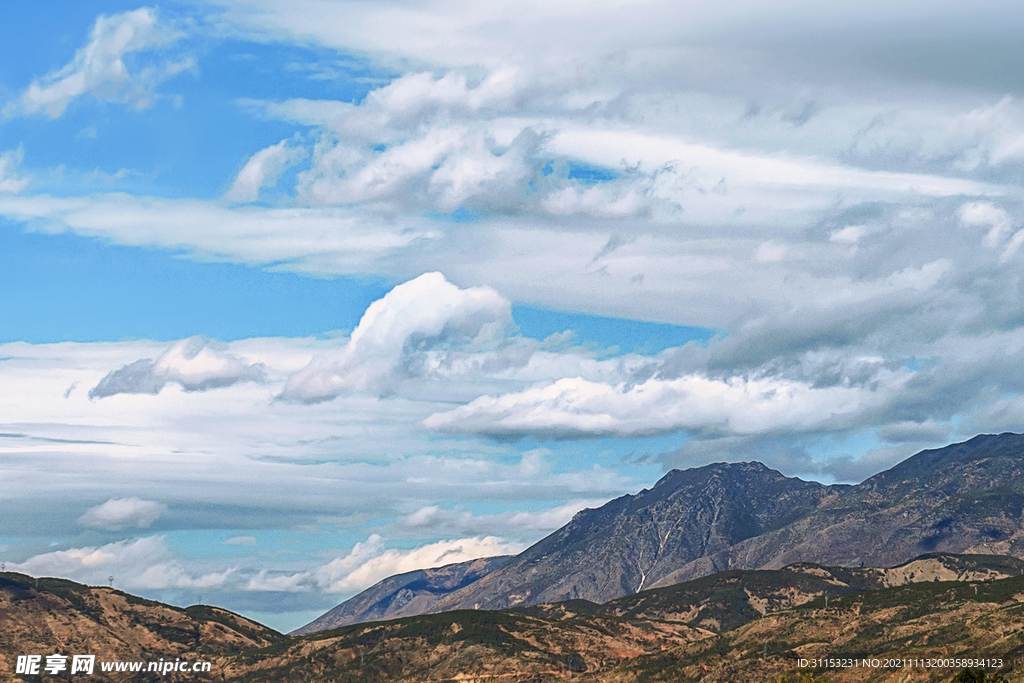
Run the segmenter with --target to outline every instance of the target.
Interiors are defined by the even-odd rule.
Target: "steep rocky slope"
[[[840,566],[892,566],[931,551],[1024,555],[1024,435],[983,435],[960,444],[922,452],[860,484],[828,486],[783,476],[759,463],[721,463],[667,474],[651,489],[618,498],[597,509],[583,510],[570,523],[501,566],[456,590],[418,595],[414,608],[422,613],[459,609],[494,609],[575,599],[603,602],[650,587],[664,586],[730,569],[778,568],[801,561]],[[373,612],[374,619],[414,613],[407,603],[400,612],[384,609]]]
[[[435,610],[465,608],[500,609],[516,605],[583,599],[599,603],[649,587],[678,568],[696,560],[727,551],[742,541],[785,527],[838,496],[842,487],[829,487],[784,476],[759,463],[714,464],[696,469],[670,472],[651,489],[616,499],[600,508],[580,511],[569,524],[526,550],[502,568],[488,574],[472,584],[438,600]]]
[[[742,542],[733,547],[682,566],[661,579],[662,586],[730,567],[773,568],[805,560],[832,565],[892,566],[924,552],[997,553],[1024,558],[1024,436],[1016,434],[980,435],[966,442],[922,452],[856,486],[844,488],[837,497],[796,522],[785,527]]]

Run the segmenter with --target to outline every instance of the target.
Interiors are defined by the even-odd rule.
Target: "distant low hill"
[[[1016,434],[981,435],[966,442],[923,452],[857,485],[825,485],[787,477],[759,463],[721,463],[683,471],[671,471],[649,490],[615,499],[604,506],[579,512],[569,524],[489,572],[448,567],[451,574],[476,578],[454,589],[419,592],[413,601],[394,600],[398,608],[387,607],[393,589],[382,583],[331,611],[353,623],[366,618],[378,619],[460,609],[496,609],[578,599],[601,603],[651,587],[664,586],[730,569],[775,569],[802,561],[834,566],[894,566],[926,552],[1001,554],[1024,558],[1024,436]],[[301,631],[343,623],[318,620]],[[380,607],[368,612],[363,606],[369,602]]]
[[[16,656],[30,654],[94,654],[98,661],[173,661],[179,657],[206,661],[283,641],[286,637],[272,629],[223,609],[204,605],[180,608],[144,599],[106,587],[91,587],[62,579],[46,578],[36,579],[22,574],[7,572],[0,574],[0,681],[41,680],[34,676],[23,679],[15,674]],[[124,681],[161,680],[160,675],[102,674],[97,670],[93,677],[83,676],[84,680]],[[193,680],[215,680],[210,676],[196,673]],[[56,680],[61,677],[45,675]]]

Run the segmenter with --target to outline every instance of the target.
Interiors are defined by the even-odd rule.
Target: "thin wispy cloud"
[[[150,63],[136,63],[133,57],[166,47],[180,39],[184,34],[161,20],[156,9],[146,7],[110,16],[100,16],[91,30],[89,44],[77,51],[70,63],[32,82],[18,100],[7,105],[3,111],[6,116],[28,115],[42,113],[51,118],[61,117],[72,101],[88,93],[98,100],[125,103],[140,110],[151,106],[155,98],[154,87],[162,81],[194,67],[195,63],[191,57],[182,57],[177,60],[160,59]]]

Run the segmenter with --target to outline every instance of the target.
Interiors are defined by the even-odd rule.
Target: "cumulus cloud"
[[[201,589],[222,587],[234,573],[234,568],[198,575],[191,574],[180,561],[173,557],[163,536],[151,536],[132,540],[126,540],[99,546],[82,547],[39,554],[19,563],[7,563],[8,569],[36,576],[57,576],[92,585],[107,585],[109,576],[114,576],[114,586],[128,590]]]
[[[87,510],[77,521],[81,525],[110,530],[119,530],[126,527],[147,528],[168,509],[166,505],[155,501],[143,500],[135,497],[119,499],[110,499],[103,503]]]
[[[133,362],[107,374],[89,392],[89,398],[100,398],[121,394],[158,394],[167,383],[177,383],[187,391],[203,391],[247,381],[260,381],[264,376],[264,366],[258,363],[250,364],[235,355],[214,347],[201,337],[196,336],[177,342],[155,360],[143,359]]]
[[[854,386],[815,387],[810,384],[774,378],[731,378],[723,380],[693,375],[669,380],[653,379],[631,386],[623,384],[616,386],[575,377],[496,397],[483,396],[450,411],[432,414],[422,422],[428,428],[450,434],[483,434],[501,438],[533,436],[553,438],[636,437],[686,430],[711,433],[746,434],[812,430],[842,426],[844,421],[882,404],[900,380],[894,377],[888,391]]]
[[[373,534],[364,542],[357,543],[347,555],[336,558],[312,571],[295,573],[272,573],[264,570],[250,579],[245,586],[245,590],[300,592],[318,589],[331,593],[353,593],[364,589],[392,575],[498,555],[516,554],[524,549],[523,544],[509,543],[492,536],[444,540],[403,551],[387,548],[381,536]]]
[[[93,27],[88,45],[77,51],[70,63],[31,84],[18,101],[7,106],[4,111],[6,115],[44,113],[51,118],[60,117],[75,98],[88,93],[100,100],[128,103],[139,109],[149,107],[155,98],[153,89],[159,82],[193,66],[193,62],[188,59],[176,62],[166,61],[143,65],[133,58],[168,45],[183,37],[181,33],[160,22],[156,9],[141,8],[111,16],[100,16]]]
[[[231,187],[224,196],[227,200],[239,202],[250,202],[258,200],[260,189],[273,186],[284,171],[302,159],[306,155],[303,149],[289,146],[287,139],[261,150],[248,159],[236,177]]]
[[[444,361],[433,352],[475,347],[482,349],[502,339],[511,320],[510,303],[488,287],[460,289],[436,273],[427,273],[396,287],[381,299],[370,305],[344,348],[336,355],[314,359],[307,367],[289,378],[280,398],[309,403],[329,400],[346,391],[390,392],[404,378],[425,373]]]
[[[583,215],[613,218],[648,214],[656,200],[650,195],[654,177],[648,173],[621,174],[621,158],[611,159],[611,169],[602,169],[598,181],[581,181],[570,173],[570,160],[580,164],[579,148],[556,153],[546,147],[557,131],[557,123],[540,116],[523,121],[519,114],[534,100],[544,100],[547,89],[527,82],[515,68],[497,69],[479,80],[460,70],[439,74],[426,72],[406,74],[370,92],[361,105],[293,100],[277,103],[249,103],[268,115],[304,124],[316,124],[322,133],[313,153],[310,168],[299,174],[298,194],[301,200],[315,204],[365,204],[389,210],[451,212],[461,207],[473,211],[521,215],[527,213],[556,216]],[[579,107],[569,104],[566,111],[574,112]]]

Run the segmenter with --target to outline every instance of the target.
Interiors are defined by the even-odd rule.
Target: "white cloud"
[[[652,379],[633,386],[611,385],[571,377],[499,397],[483,396],[450,411],[432,414],[422,422],[428,428],[450,434],[484,434],[503,438],[533,436],[556,438],[628,437],[660,434],[682,430],[728,434],[755,434],[843,427],[846,421],[882,404],[902,380],[893,376],[882,390],[852,386],[814,387],[806,383],[774,378],[733,378],[721,380],[691,375],[672,380]]]
[[[1024,242],[1024,228],[1014,233],[1012,237],[1008,241],[1004,250],[999,259],[1000,263],[1004,263],[1012,259]]]
[[[496,537],[472,538],[439,541],[407,551],[385,549],[379,536],[371,535],[365,543],[357,544],[348,555],[334,560],[316,571],[317,580],[322,583],[328,592],[352,592],[364,589],[389,576],[419,569],[431,568],[490,556],[519,553],[523,549],[523,545],[507,543]]]
[[[110,499],[103,503],[87,510],[77,521],[81,525],[110,530],[119,530],[126,527],[147,528],[168,509],[163,503],[133,498]]]
[[[250,577],[244,585],[244,590],[256,592],[287,592],[292,593],[313,591],[315,585],[311,580],[311,575],[307,572],[290,573],[284,572],[273,573],[269,570],[264,569],[254,576]]]
[[[646,12],[622,12],[622,2],[589,3],[586,7],[576,2],[546,3],[527,3],[493,2],[483,6],[472,2],[432,0],[426,3],[384,2],[368,6],[362,3],[306,0],[292,4],[287,11],[261,0],[244,0],[226,3],[225,19],[236,27],[290,39],[309,40],[344,49],[369,50],[394,57],[427,58],[436,63],[486,64],[495,65],[535,53],[539,62],[559,56],[566,58],[578,54],[585,45],[617,43],[623,48],[644,45],[642,31],[651,42],[681,22],[664,11],[664,3],[644,2]]]
[[[175,559],[170,552],[163,536],[151,536],[137,539],[120,541],[97,547],[93,546],[57,551],[36,555],[20,563],[7,563],[8,569],[36,576],[57,576],[92,585],[108,585],[108,576],[114,576],[114,586],[125,590],[200,589],[223,587],[234,572],[234,568],[196,576],[189,573],[179,560]]]
[[[320,44],[346,50],[367,51],[398,65],[409,59],[447,65],[501,65],[511,61],[532,62],[546,67],[563,62],[585,62],[610,54],[646,49],[654,51],[678,44],[700,45],[700,40],[714,39],[734,50],[736,45],[748,48],[774,36],[781,41],[843,29],[848,36],[875,41],[879,25],[897,27],[896,36],[920,35],[940,21],[959,27],[994,20],[1009,24],[1013,6],[1003,2],[980,3],[969,8],[950,2],[864,3],[824,3],[799,0],[766,3],[747,0],[724,4],[702,0],[681,4],[665,0],[579,2],[575,0],[514,2],[503,0],[482,4],[466,0],[390,0],[368,4],[354,0],[296,0],[285,7],[268,0],[223,0],[222,22],[242,34]],[[926,16],[932,23],[921,26]]]
[[[770,263],[782,261],[786,256],[789,250],[786,245],[773,241],[769,241],[758,246],[754,256],[755,260],[762,263]]]
[[[962,223],[967,226],[986,226],[990,228],[982,240],[983,245],[990,248],[994,248],[1000,245],[1005,238],[1012,230],[1012,220],[1006,211],[987,202],[970,202],[960,207],[959,216]]]
[[[865,225],[851,225],[840,229],[834,230],[830,235],[829,240],[835,243],[847,245],[855,245],[868,234],[869,230]]]
[[[300,148],[289,147],[287,139],[261,150],[248,159],[225,196],[229,201],[250,202],[257,200],[261,189],[275,185],[281,174],[285,170],[299,161],[305,156],[305,151]]]
[[[385,218],[341,208],[305,209],[264,209],[248,206],[230,208],[215,202],[187,199],[169,199],[114,193],[89,197],[64,197],[0,195],[0,215],[59,232],[70,230],[82,235],[109,239],[122,244],[180,250],[202,257],[254,264],[274,264],[295,270],[317,273],[363,273],[372,271],[377,263],[403,247],[428,242],[437,235],[435,226],[423,219],[412,219],[398,226]]]
[[[422,532],[471,534],[476,533],[509,534],[511,530],[530,530],[548,532],[556,530],[569,522],[575,514],[586,508],[597,508],[608,501],[602,499],[575,501],[557,507],[538,511],[520,511],[481,515],[466,511],[447,509],[434,505],[422,507],[401,520],[400,526],[407,529]]]
[[[512,68],[496,69],[475,82],[462,72],[406,74],[377,89],[360,105],[302,100],[258,104],[264,113],[296,122],[323,126],[310,168],[299,175],[299,198],[314,204],[365,204],[403,211],[453,211],[461,206],[486,214],[533,214],[546,217],[588,216],[606,218],[653,217],[659,221],[711,221],[724,224],[769,220],[804,221],[833,204],[837,190],[853,198],[998,194],[1008,189],[969,180],[930,174],[861,169],[814,156],[738,150],[722,145],[693,142],[677,132],[608,115],[594,117],[595,105],[608,105],[620,83],[579,102],[567,93],[588,88],[553,70],[551,77]],[[569,175],[570,162],[595,166],[606,173],[598,182],[587,183]]]
[[[196,336],[178,342],[161,354],[156,360],[144,359],[136,361],[106,375],[89,392],[89,398],[101,398],[123,393],[134,394],[158,394],[168,382],[177,383],[187,391],[204,391],[209,389],[229,386],[238,382],[262,380],[264,376],[264,367],[258,363],[251,364],[239,357],[214,347],[201,337]]]
[[[197,540],[210,558],[182,560],[186,576],[192,579],[238,567],[235,577],[222,590],[235,590],[264,568],[273,576],[311,570],[338,554],[333,534],[314,531],[371,526],[384,536],[423,545],[437,540],[494,535],[515,543],[533,543],[542,533],[541,511],[517,517],[520,506],[561,507],[566,501],[607,499],[637,489],[631,475],[591,461],[564,468],[553,450],[522,455],[516,447],[467,439],[429,439],[417,425],[424,417],[490,390],[520,386],[518,380],[501,380],[475,373],[448,378],[439,373],[405,387],[386,401],[359,392],[314,405],[273,400],[289,377],[315,357],[345,344],[345,339],[247,339],[229,343],[224,351],[265,366],[265,382],[242,382],[213,391],[185,391],[173,383],[154,396],[120,395],[91,401],[82,387],[93,387],[105,373],[139,358],[157,358],[168,344],[149,341],[77,344],[0,344],[0,415],[0,455],[5,463],[0,489],[0,518],[8,535],[52,540],[74,538],[86,528],[75,522],[85,510],[110,499],[158,501],[169,509],[152,524],[178,543],[192,529],[231,530],[222,536]],[[470,528],[416,529],[395,526],[410,512],[431,505],[445,508],[486,500],[511,514],[470,520]],[[516,372],[549,376],[565,365],[543,355]],[[577,357],[580,369],[599,378],[614,372],[618,359],[600,363]],[[288,547],[289,530],[312,541],[301,547],[310,554],[281,556],[274,553]],[[29,553],[50,551],[42,540],[30,548],[4,551],[5,562],[20,561]],[[275,531],[254,546],[241,544],[252,528]],[[103,545],[93,539],[102,526],[88,530],[89,546]],[[90,580],[102,583],[113,572],[121,583],[121,569]],[[232,536],[240,538],[228,547],[218,542]],[[77,381],[81,386],[64,398],[68,386]],[[312,581],[310,596],[321,589]],[[145,597],[169,599],[150,592]]]
[[[1009,171],[1024,162],[1024,108],[1018,100],[1006,95],[994,104],[977,106],[968,98],[969,105],[951,109],[948,101],[935,101],[931,107],[924,106],[913,98],[908,98],[902,107],[875,111],[855,134],[847,151],[857,161],[870,164],[901,165],[931,168],[950,175],[971,175],[982,176]]]
[[[421,364],[431,361],[429,351],[477,347],[483,349],[502,339],[511,320],[510,304],[491,288],[460,289],[450,283],[439,273],[428,273],[397,286],[381,299],[370,305],[344,348],[335,355],[315,359],[304,369],[290,377],[281,395],[284,399],[310,403],[332,399],[349,390],[385,393],[392,391],[403,378],[430,370]]]
[[[958,166],[967,170],[972,170],[982,165],[997,166],[1024,160],[1024,110],[1008,94],[994,105],[980,107],[958,117],[953,126],[950,137],[961,149]]]
[[[257,591],[307,592],[313,590],[322,590],[329,593],[353,593],[367,588],[392,575],[499,555],[517,554],[526,547],[521,544],[507,542],[492,536],[439,541],[408,550],[387,549],[381,536],[372,533],[365,542],[356,543],[349,553],[311,571],[293,573],[262,571],[248,580],[243,590]]]
[[[148,106],[154,101],[153,87],[163,80],[192,67],[192,61],[168,62],[140,67],[133,72],[125,60],[130,56],[165,46],[179,39],[183,34],[162,24],[155,9],[145,8],[98,18],[90,36],[90,42],[77,52],[69,64],[38,81],[34,81],[22,95],[17,104],[11,103],[4,110],[6,115],[31,114],[41,111],[52,119],[61,116],[71,101],[88,92],[99,100],[129,103],[139,110]]]
[[[17,174],[17,169],[23,159],[23,151],[20,149],[0,153],[0,193],[16,193],[26,188],[30,182],[28,178],[20,177]]]
[[[1006,263],[1014,256],[1024,241],[1024,229],[1014,230],[1014,221],[1007,211],[987,202],[971,202],[963,205],[959,211],[959,216],[962,223],[968,226],[990,226],[982,241],[983,246],[990,248],[1004,247],[999,257],[999,263]]]
[[[494,118],[514,104],[518,88],[514,72],[498,71],[472,86],[465,74],[448,73],[438,78],[429,73],[407,74],[371,92],[360,106],[337,107],[314,151],[311,168],[300,175],[299,194],[306,201],[318,204],[380,203],[388,206],[450,212],[464,205],[494,208],[526,206],[531,187],[544,182],[536,158],[545,138],[529,125],[519,125],[514,133],[496,132]],[[293,102],[275,107],[289,118],[310,109],[311,103]]]

